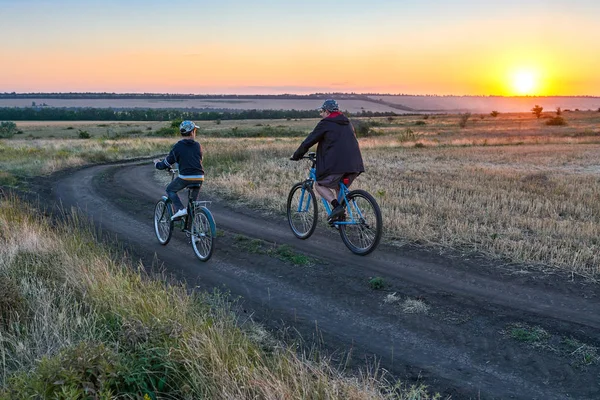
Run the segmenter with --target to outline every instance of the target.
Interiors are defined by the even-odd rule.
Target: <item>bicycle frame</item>
[[[350,178],[344,176],[340,181],[336,200],[345,208],[341,218],[329,219],[329,225],[337,229],[343,242],[355,255],[366,255],[372,252],[378,245],[382,235],[382,218],[380,209],[374,197],[364,190],[360,189],[349,190]],[[291,230],[298,239],[305,240],[313,234],[317,225],[318,217],[318,203],[314,193],[314,187],[316,180],[316,153],[311,153],[301,158],[310,160],[312,164],[306,179],[293,185],[287,199],[286,213]],[[321,201],[325,210],[330,218],[334,208],[326,199],[321,196]]]
[[[211,202],[209,201],[191,201],[188,196],[188,204],[187,206],[188,210],[188,214],[183,217],[180,221],[184,223],[180,225],[181,231],[189,231],[192,218],[194,214],[198,212],[199,209],[204,209],[208,212],[210,212],[207,207]],[[216,225],[214,220],[210,219],[209,222],[212,236],[216,236]],[[163,195],[162,200],[166,202],[169,206],[172,206],[172,202],[167,196]],[[191,194],[188,195],[191,196]]]
[[[361,212],[354,201],[351,208],[347,198],[349,191],[348,186],[344,183],[344,179],[342,179],[339,184],[339,191],[337,200],[341,204],[345,204],[348,215],[347,221],[334,221],[333,225],[351,225],[358,224],[357,219],[359,220],[363,218],[363,217]],[[311,158],[312,163],[313,163],[309,171],[309,176],[304,185],[303,185],[301,198],[298,207],[298,212],[307,211],[310,204],[310,193],[306,196],[306,187],[314,188],[314,182],[316,182],[316,171],[315,160]],[[326,211],[327,215],[330,215],[332,211],[331,205],[321,196],[321,201]],[[359,217],[355,219],[355,214]]]

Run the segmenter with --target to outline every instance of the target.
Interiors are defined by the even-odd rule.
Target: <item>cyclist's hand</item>
[[[154,165],[157,166],[155,165],[161,161],[158,159],[154,159],[156,160],[153,160]]]
[[[291,156],[290,159],[290,160],[295,161],[297,161],[301,159],[303,157],[297,157],[295,154]]]

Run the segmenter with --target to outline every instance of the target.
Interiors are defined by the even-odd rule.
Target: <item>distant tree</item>
[[[9,138],[13,136],[15,135],[13,134],[19,133],[19,132],[15,123],[11,121],[7,121],[5,122],[1,122],[0,125],[0,138]]]
[[[499,112],[495,110],[493,111],[489,114],[493,117],[497,117],[499,114]]]
[[[174,119],[176,120],[172,120],[170,126],[171,128],[175,128],[179,129],[180,124],[184,121],[181,119]]]
[[[461,128],[465,128],[468,120],[470,118],[471,114],[471,113],[460,114],[459,127]]]
[[[85,130],[80,130],[82,129],[78,130],[78,137],[81,139],[87,139],[91,138],[91,135]]]
[[[531,109],[531,110],[534,115],[539,119],[542,113],[543,109],[544,108],[538,105],[534,105],[536,106]]]
[[[561,107],[557,107],[556,110],[557,117],[558,115],[559,117],[562,113]]]
[[[354,128],[357,137],[364,137],[371,136],[373,132],[373,131],[369,122],[364,120],[354,119],[351,122]]]

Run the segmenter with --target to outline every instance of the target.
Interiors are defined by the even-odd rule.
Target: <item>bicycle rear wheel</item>
[[[162,199],[155,205],[154,216],[154,223],[155,233],[158,240],[160,244],[165,245],[169,242],[171,238],[174,225],[172,219],[171,221],[172,212],[171,208],[167,201]]]
[[[313,190],[305,182],[295,183],[290,192],[287,201],[287,216],[290,228],[295,236],[300,239],[307,239],[314,233],[317,223],[318,215],[317,202]]]
[[[346,224],[339,224],[341,238],[344,243],[354,254],[361,255],[366,255],[372,252],[378,245],[380,241],[382,232],[382,216],[379,206],[374,198],[367,192],[363,190],[353,190],[347,196]]]
[[[193,217],[191,227],[191,240],[193,249],[196,256],[202,261],[208,261],[212,256],[214,245],[214,240],[213,231],[211,228],[211,222],[213,218],[210,212],[204,208],[200,208],[193,212]]]

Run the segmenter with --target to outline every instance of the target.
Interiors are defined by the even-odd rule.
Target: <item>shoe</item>
[[[184,208],[177,211],[171,218],[171,220],[174,220],[182,217],[186,215],[187,215],[187,209]]]
[[[331,221],[333,221],[339,219],[339,218],[344,216],[345,210],[343,205],[338,205],[338,206],[334,208],[329,216],[328,220]]]

